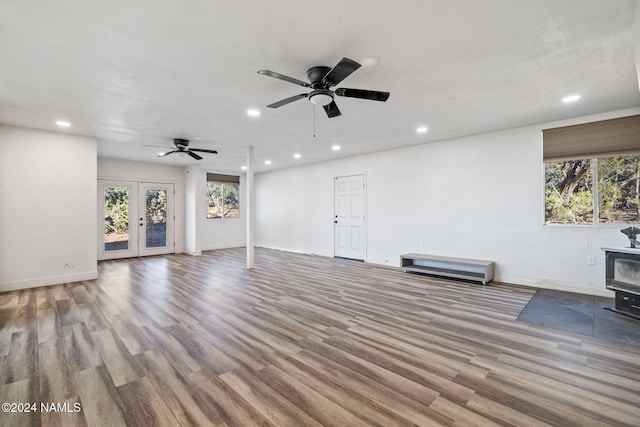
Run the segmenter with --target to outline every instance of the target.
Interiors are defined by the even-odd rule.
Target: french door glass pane
[[[130,191],[128,187],[106,187],[104,197],[105,208],[104,229],[104,246],[105,251],[129,250],[129,213]]]
[[[167,246],[167,191],[163,189],[147,189],[146,194],[146,248],[154,248]]]

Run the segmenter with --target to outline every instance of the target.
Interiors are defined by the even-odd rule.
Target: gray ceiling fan
[[[158,157],[164,157],[176,153],[183,153],[188,155],[196,160],[200,160],[203,158],[195,152],[214,154],[218,154],[216,150],[203,149],[197,148],[188,148],[190,140],[179,138],[174,138],[173,142],[176,148],[171,151],[165,152],[158,155]],[[160,146],[146,145],[149,146],[167,148],[174,148],[172,147],[164,147]]]
[[[310,83],[269,70],[259,70],[257,73],[313,89],[311,92],[299,94],[268,105],[269,108],[277,108],[303,98],[307,98],[315,105],[322,106],[329,118],[340,116],[341,112],[334,100],[335,96],[347,97],[380,101],[385,102],[389,97],[390,93],[386,92],[358,89],[340,88],[333,90],[331,88],[337,85],[361,66],[358,62],[345,57],[333,68],[325,66],[315,66],[307,70],[307,77]]]

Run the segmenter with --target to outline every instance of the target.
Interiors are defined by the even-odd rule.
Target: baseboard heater
[[[434,275],[438,276],[478,281],[485,285],[493,280],[495,272],[495,262],[493,261],[471,259],[441,256],[411,253],[409,254],[401,255],[401,267],[404,272],[410,272]]]

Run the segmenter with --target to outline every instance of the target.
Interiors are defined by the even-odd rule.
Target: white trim
[[[316,253],[296,250],[274,246],[256,245],[255,247],[266,249],[279,251],[311,256],[320,256],[330,258],[334,258],[333,253]]]
[[[223,249],[240,248],[246,247],[245,243],[230,243],[232,244],[220,245],[209,245],[203,246],[201,247],[201,251],[206,251]]]
[[[0,282],[0,292],[47,286],[76,282],[87,280],[94,280],[98,278],[98,270],[91,270],[93,271],[77,272],[72,274],[41,277],[16,281]]]

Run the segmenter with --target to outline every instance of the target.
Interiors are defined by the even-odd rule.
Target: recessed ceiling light
[[[248,167],[244,165],[242,166],[241,167],[242,170],[246,170],[247,168]]]
[[[196,140],[201,140],[204,139],[200,136],[194,136],[193,139]]]
[[[71,126],[71,124],[69,122],[61,120],[57,120],[59,121],[56,121],[56,125],[60,127],[67,128]]]
[[[424,126],[419,126],[421,127],[417,127],[416,130],[417,133],[422,134],[426,133],[428,131],[428,127]]]
[[[365,57],[360,60],[360,64],[365,67],[370,67],[374,66],[378,64],[378,60],[376,58],[370,57]]]
[[[261,114],[259,110],[255,109],[248,109],[247,111],[247,115],[249,115],[251,117],[257,117]]]
[[[573,95],[569,95],[562,98],[562,102],[565,103],[570,103],[578,101],[580,99],[580,95],[575,94]]]
[[[297,153],[293,154],[293,156],[295,159],[299,159],[301,158],[301,154]]]
[[[340,145],[333,145],[332,148],[332,150],[337,151],[338,151],[342,148],[341,147]]]
[[[265,160],[264,164],[267,165],[271,165],[272,161],[271,163],[271,160]]]

